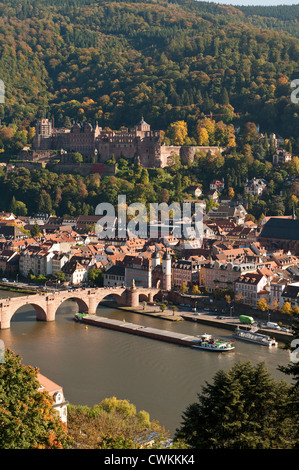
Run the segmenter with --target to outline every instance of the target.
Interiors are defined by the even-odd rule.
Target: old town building
[[[65,400],[63,388],[49,379],[45,376],[38,372],[37,378],[39,383],[38,392],[47,392],[52,399],[52,407],[56,413],[63,423],[67,424],[67,407],[69,403]]]
[[[259,299],[262,297],[266,298],[268,301],[270,291],[268,279],[261,272],[245,273],[235,281],[235,287],[234,289],[236,297],[242,299],[242,303],[246,305],[252,306],[256,306]],[[268,289],[265,288],[268,287]]]

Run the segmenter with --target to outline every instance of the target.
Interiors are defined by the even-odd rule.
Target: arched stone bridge
[[[54,321],[57,309],[61,306],[62,303],[68,300],[72,300],[77,303],[80,313],[85,313],[94,314],[99,304],[108,296],[112,295],[119,306],[138,307],[141,301],[145,301],[152,302],[155,295],[159,293],[160,289],[135,288],[111,287],[111,288],[79,289],[71,291],[68,290],[35,294],[4,299],[0,299],[0,329],[6,329],[10,328],[11,319],[17,310],[26,305],[31,305],[36,310],[36,319],[44,321]]]

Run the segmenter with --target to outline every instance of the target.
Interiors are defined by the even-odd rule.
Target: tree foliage
[[[216,373],[212,383],[207,383],[198,396],[198,402],[189,405],[183,414],[181,427],[176,431],[176,438],[185,439],[190,448],[199,449],[277,449],[292,448],[298,445],[297,434],[298,422],[298,413],[293,414],[289,409],[291,388],[285,381],[277,381],[271,377],[263,363],[259,363],[255,367],[251,362],[243,363],[239,362],[226,372],[221,370]]]
[[[51,171],[51,164],[46,169],[29,171],[19,169],[8,174],[0,167],[1,210],[7,210],[13,202],[14,212],[18,215],[32,214],[37,211],[70,216],[93,214],[97,204],[103,201],[115,204],[119,193],[126,194],[129,202],[156,202],[160,199],[172,201],[186,197],[188,184],[200,184],[207,193],[211,180],[224,177],[225,195],[248,203],[248,212],[258,221],[265,215],[289,215],[294,207],[298,208],[292,197],[299,194],[296,181],[289,187],[287,175],[298,176],[298,162],[296,157],[282,169],[271,165],[274,149],[273,132],[287,138],[287,149],[299,155],[298,124],[298,104],[290,102],[291,80],[298,76],[299,40],[298,24],[290,13],[298,10],[298,6],[275,8],[257,8],[257,15],[252,9],[227,7],[190,0],[171,0],[138,2],[103,0],[92,2],[88,0],[70,0],[66,3],[59,0],[9,0],[0,4],[2,22],[0,38],[0,75],[5,84],[5,106],[0,106],[0,150],[3,161],[13,161],[21,148],[32,144],[36,119],[42,117],[54,118],[55,127],[70,127],[74,121],[98,122],[102,128],[119,129],[124,125],[130,127],[136,124],[137,117],[143,114],[152,127],[163,131],[164,143],[171,145],[214,145],[228,148],[226,155],[197,154],[194,162],[187,169],[174,154],[170,171],[160,169],[146,174],[123,159],[117,162],[117,174],[114,180],[93,175],[86,178],[75,175],[58,175]],[[253,177],[266,178],[268,188],[261,198],[255,198],[244,193],[244,183]],[[177,190],[175,172],[183,176]],[[74,155],[75,162],[83,163],[81,155]],[[260,124],[264,137],[256,130]]]
[[[32,130],[35,117],[54,116],[55,125],[69,127],[73,120],[99,120],[103,127],[118,128],[135,124],[137,115],[144,114],[154,127],[166,130],[171,123],[185,121],[195,132],[197,120],[212,112],[216,119],[229,124],[237,117],[264,124],[268,131],[294,136],[298,123],[298,107],[290,102],[290,82],[298,73],[299,33],[296,17],[297,5],[274,10],[270,7],[258,12],[207,4],[207,2],[164,0],[160,2],[149,0],[143,2],[102,0],[95,2],[80,0],[61,1],[57,0],[8,0],[0,4],[0,14],[2,19],[0,75],[6,86],[6,103],[0,109],[0,118],[7,125],[0,138],[5,147],[6,133],[13,131],[12,149],[20,148],[32,139]],[[17,128],[6,128],[17,123]]]
[[[147,445],[152,438],[155,442],[154,447],[158,447],[169,438],[163,427],[156,421],[150,421],[150,417],[148,413],[144,411],[137,412],[135,405],[126,400],[119,400],[115,397],[105,399],[98,404],[91,408],[84,406],[69,406],[68,425],[70,434],[74,440],[74,448],[95,449],[129,449],[140,448]]]
[[[65,426],[55,413],[52,407],[52,400],[49,394],[38,390],[40,386],[37,377],[37,370],[30,366],[26,366],[22,364],[20,355],[15,355],[10,349],[5,351],[5,361],[0,366],[0,449],[59,449],[68,448],[70,444],[70,440]]]

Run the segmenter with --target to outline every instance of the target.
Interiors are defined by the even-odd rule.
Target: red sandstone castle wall
[[[103,163],[114,156],[116,160],[123,157],[131,159],[139,156],[141,166],[145,167],[160,168],[166,167],[173,162],[173,158],[176,154],[180,157],[183,164],[193,161],[195,153],[199,151],[209,151],[213,154],[224,149],[216,147],[184,146],[169,146],[161,145],[161,131],[151,131],[148,124],[137,125],[131,132],[126,129],[119,132],[110,131],[106,133],[102,129],[97,126],[94,128],[89,124],[81,125],[75,124],[71,131],[66,129],[62,130],[54,131],[50,137],[46,134],[40,135],[36,135],[34,143],[36,149],[48,149],[50,148],[58,150],[63,149],[69,152],[79,152],[84,156],[93,156],[96,150],[98,153],[98,162]]]

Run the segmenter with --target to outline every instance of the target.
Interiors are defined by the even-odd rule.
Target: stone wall
[[[168,166],[169,162],[169,158],[175,155],[179,156],[183,164],[187,164],[188,162],[193,163],[195,154],[199,152],[206,152],[210,151],[213,156],[219,151],[221,152],[225,149],[217,146],[170,146],[162,145],[160,149],[160,156],[162,163],[162,167]]]
[[[42,162],[30,161],[23,161],[25,162],[19,161],[21,162],[15,162],[12,164],[16,167],[14,168],[25,168],[31,170],[40,170],[44,166]]]
[[[180,156],[180,152],[181,146],[170,146],[162,145],[160,148],[160,155],[161,163],[161,167],[165,167],[169,165],[169,157],[175,156],[176,155]]]
[[[77,173],[81,175],[81,176],[85,176],[89,175],[92,171],[92,165],[91,163],[73,164],[62,164],[58,163],[53,165],[49,165],[49,170],[54,172],[57,173]]]

